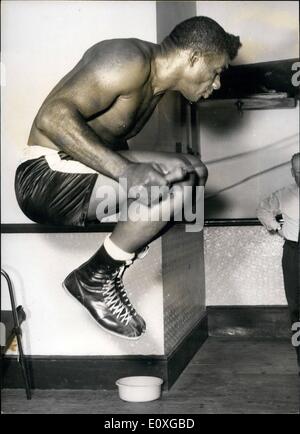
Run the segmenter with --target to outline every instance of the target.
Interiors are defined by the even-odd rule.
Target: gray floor
[[[163,394],[161,400],[145,404],[132,404],[123,402],[119,399],[116,391],[78,391],[74,390],[54,391],[35,390],[32,401],[26,401],[23,390],[6,390],[2,392],[2,412],[13,414],[116,414],[120,413],[135,414],[143,413],[148,414],[262,414],[299,414],[299,379],[294,351],[288,340],[268,340],[225,338],[209,338],[202,349],[194,358],[171,390]]]

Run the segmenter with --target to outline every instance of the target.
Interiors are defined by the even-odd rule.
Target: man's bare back
[[[163,94],[155,95],[152,88],[152,57],[159,49],[158,45],[135,39],[120,39],[101,42],[88,50],[76,66],[62,79],[45,100],[34,121],[28,142],[28,146],[37,145],[59,149],[61,144],[50,138],[39,129],[40,119],[51,105],[68,104],[76,109],[84,121],[106,146],[112,149],[126,149],[126,141],[137,134],[142,128],[150,117]]]

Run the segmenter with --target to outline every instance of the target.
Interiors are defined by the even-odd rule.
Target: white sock
[[[107,236],[104,242],[104,247],[109,256],[111,256],[114,260],[119,261],[131,261],[135,258],[135,253],[129,253],[125,251],[118,247],[115,243],[111,241],[110,236]]]

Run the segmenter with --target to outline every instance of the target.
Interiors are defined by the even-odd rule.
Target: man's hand
[[[272,234],[276,234],[283,238],[284,238],[284,236],[283,231],[281,226],[280,229],[278,229],[274,230],[274,229],[268,231]]]
[[[137,195],[140,195],[139,200],[147,206],[155,204],[151,202],[151,187],[160,187],[165,188],[165,194],[160,195],[156,200],[155,203],[161,199],[164,199],[168,191],[168,187],[175,182],[179,182],[185,178],[188,172],[182,167],[178,167],[169,173],[164,165],[160,165],[156,163],[130,163],[120,178],[124,178],[127,180],[128,198],[137,199]]]

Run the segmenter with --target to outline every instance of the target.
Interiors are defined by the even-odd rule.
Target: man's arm
[[[130,162],[124,157],[106,147],[101,141],[99,137],[89,126],[79,111],[75,104],[62,98],[55,99],[47,104],[40,112],[36,120],[37,128],[41,131],[62,150],[87,166],[116,180],[128,169]]]
[[[199,178],[199,185],[201,186],[205,186],[207,182],[208,176],[209,174],[207,166],[201,161],[200,162],[198,168],[197,166],[197,171]]]
[[[105,141],[94,132],[85,120],[96,113],[105,113],[123,96],[130,95],[142,90],[149,78],[150,68],[149,59],[132,42],[124,41],[113,42],[108,41],[94,53],[87,63],[83,62],[82,68],[78,67],[77,74],[64,83],[56,92],[52,92],[42,106],[35,120],[36,127],[59,148],[79,161],[98,172],[118,181],[120,177],[127,179],[128,191],[133,186],[150,188],[152,186],[165,186],[167,182],[163,174],[150,164],[137,163],[129,161],[123,156],[106,147]]]
[[[146,82],[150,67],[142,53],[131,41],[104,41],[88,51],[76,67],[76,72],[69,77],[65,77],[50,94],[43,104],[35,120],[35,126],[59,148],[87,166],[116,180],[126,171],[131,164],[127,159],[107,147],[104,141],[95,133],[86,120],[96,113],[104,113],[112,107],[122,95],[127,95],[133,93]]]
[[[259,205],[257,209],[257,216],[260,221],[263,225],[268,231],[281,231],[281,225],[277,222],[276,217],[277,215],[281,214],[280,206],[280,202],[277,191],[270,196],[262,201]]]
[[[54,143],[59,143],[59,147],[74,158],[91,168],[117,181],[121,178],[125,178],[127,181],[128,192],[133,187],[138,187],[149,188],[152,186],[167,186],[167,181],[162,173],[157,171],[151,164],[134,163],[117,153],[107,148],[101,143],[101,139],[93,132],[75,106],[69,102],[61,100],[56,100],[52,103],[48,104],[44,114],[40,118],[40,123],[36,126],[44,132]]]

